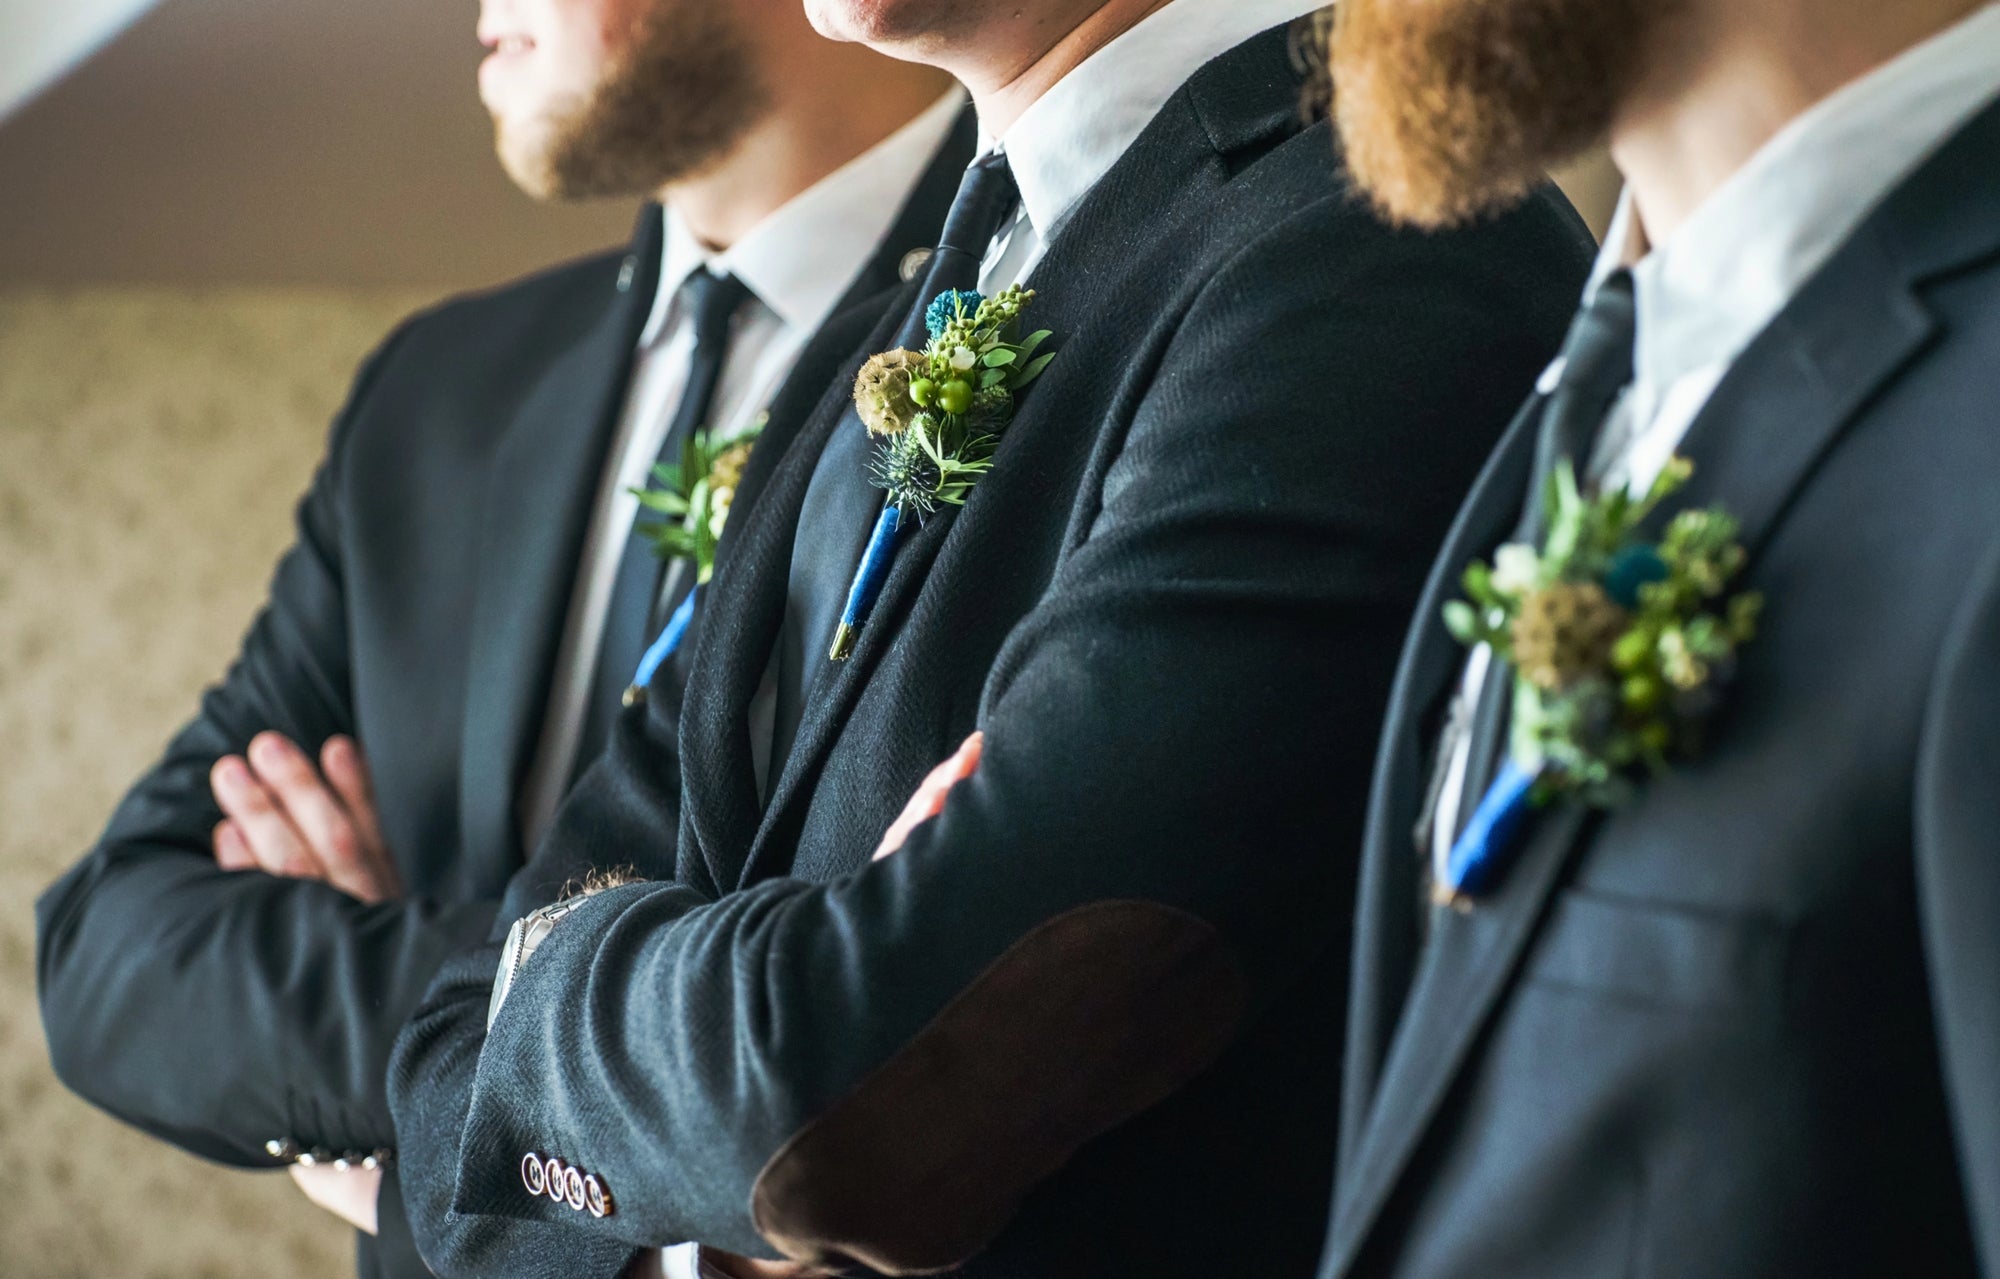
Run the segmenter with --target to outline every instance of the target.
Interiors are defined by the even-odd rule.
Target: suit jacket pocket
[[[1524,974],[1529,983],[1595,992],[1630,1001],[1680,1009],[1775,1008],[1783,994],[1791,931],[1774,917],[1706,910],[1573,888],[1558,895]]]

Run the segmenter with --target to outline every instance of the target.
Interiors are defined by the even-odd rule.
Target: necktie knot
[[[750,294],[750,290],[735,275],[719,276],[705,267],[692,272],[682,285],[682,300],[688,311],[697,348],[713,349],[728,342],[730,322]]]
[[[1593,444],[1621,391],[1632,382],[1635,370],[1636,302],[1632,273],[1622,269],[1605,278],[1573,322],[1562,352],[1561,371],[1543,412],[1530,491],[1514,541],[1537,542],[1544,529],[1545,502],[1550,478],[1564,461],[1574,466],[1580,481]]]
[[[1630,271],[1622,268],[1604,279],[1572,324],[1563,349],[1564,367],[1557,391],[1607,402],[1632,380],[1635,370],[1636,302],[1634,279]]]
[[[983,257],[991,242],[1019,203],[1019,189],[1005,152],[995,152],[979,160],[968,168],[948,215],[940,242],[940,249],[971,255],[975,259]]]

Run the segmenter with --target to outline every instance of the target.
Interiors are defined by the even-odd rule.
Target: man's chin
[[[496,153],[505,172],[518,188],[536,201],[551,202],[572,198],[559,177],[551,160],[549,140],[545,130],[532,130],[527,126],[496,120]],[[532,132],[539,136],[525,136]]]
[[[935,48],[941,40],[955,35],[963,27],[970,7],[959,0],[805,0],[808,19],[819,35],[834,41],[863,44],[887,55],[907,60],[928,61],[923,52]]]

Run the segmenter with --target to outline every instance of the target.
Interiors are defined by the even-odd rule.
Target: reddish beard
[[[1675,5],[1675,0],[1340,0],[1326,21],[1333,110],[1351,178],[1381,212],[1394,221],[1432,229],[1462,224],[1516,202],[1544,181],[1548,170],[1581,154],[1603,139],[1637,78],[1648,34]]]
[[[501,157],[518,184],[539,198],[576,199],[649,195],[668,183],[694,175],[722,157],[768,109],[768,94],[755,60],[728,7],[711,0],[656,0],[643,12],[627,48],[590,95],[573,102],[513,139],[500,127]]]

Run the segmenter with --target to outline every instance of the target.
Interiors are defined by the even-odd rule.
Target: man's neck
[[[1824,98],[1978,10],[1987,0],[1795,0],[1747,5],[1740,0],[1688,0],[1683,15],[1661,24],[1660,47],[1651,51],[1648,73],[1612,128],[1612,154],[1630,186],[1646,240],[1657,246],[1670,238],[1704,202],[1788,124]]]
[[[1107,0],[1079,20],[1029,19],[1010,52],[995,40],[996,57],[983,54],[979,65],[957,67],[973,97],[984,132],[995,137],[1003,135],[1036,100],[1092,56],[1172,0]]]
[[[664,186],[658,196],[705,246],[716,252],[726,251],[779,208],[911,122],[951,89],[950,77],[932,69],[872,57],[871,84],[806,89],[795,76],[773,74],[775,104],[717,161],[695,175]],[[842,111],[825,110],[827,101],[843,101]]]

